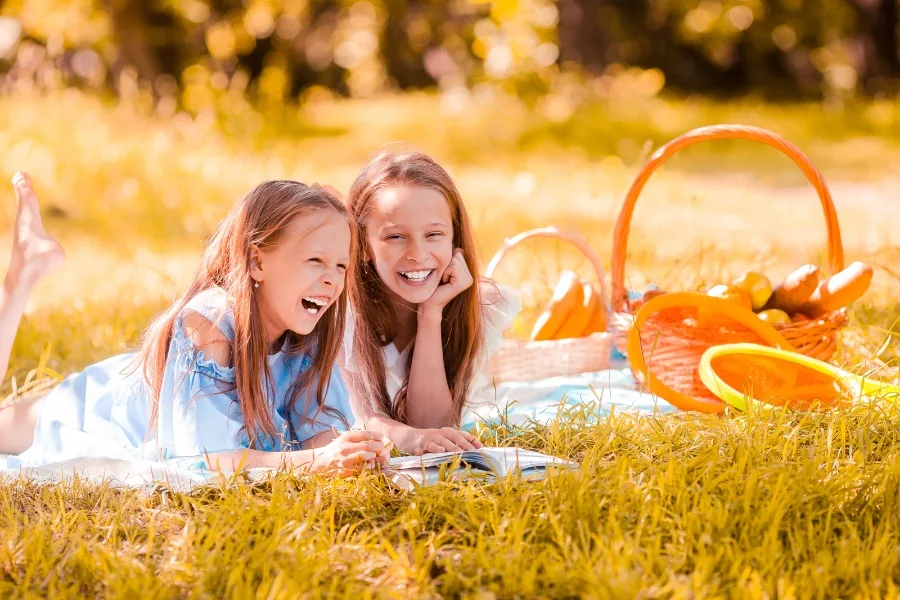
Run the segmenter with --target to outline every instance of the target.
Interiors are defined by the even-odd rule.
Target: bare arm
[[[241,448],[229,451],[209,454],[204,457],[207,468],[214,470],[235,471],[252,468],[266,468],[315,473],[337,473],[345,477],[377,462],[386,462],[387,456],[384,443],[378,435],[370,432],[349,432],[338,435],[334,430],[326,430],[300,443],[302,450],[287,452],[273,452]],[[184,331],[196,348],[203,351],[205,357],[223,366],[231,364],[231,344],[227,337],[205,317],[190,310],[183,318]]]
[[[270,452],[251,449],[240,449],[210,454],[205,457],[206,467],[212,470],[235,471],[253,468],[265,468],[287,470],[303,473],[334,473],[344,476],[352,474],[378,463],[386,463],[389,455],[390,447],[385,445],[378,433],[365,431],[344,432],[322,447],[317,447],[289,452]],[[332,436],[331,432],[324,432],[305,442],[313,443],[322,436]]]
[[[357,382],[358,374],[342,368],[342,375],[347,383],[350,395],[350,403],[352,411],[359,419],[366,430],[377,431],[392,440],[399,449],[406,452],[412,451],[406,449],[409,436],[416,430],[412,427],[383,415],[377,414],[368,401],[360,396],[358,392]]]
[[[473,279],[461,249],[455,249],[451,260],[441,277],[440,283],[430,298],[418,307],[416,340],[410,370],[407,393],[409,401],[407,407],[410,424],[419,427],[449,427],[457,424],[453,401],[445,371],[441,326],[444,309],[451,300],[473,285]]]
[[[237,449],[231,451],[209,454],[204,457],[208,469],[215,471],[221,470],[226,471],[240,471],[245,469],[258,468],[309,471],[316,472],[309,468],[314,464],[315,456],[313,449],[290,452],[273,452],[250,449]]]
[[[356,385],[357,374],[343,370],[344,379],[349,383],[351,408],[367,430],[385,435],[400,451],[413,454],[421,454],[427,452],[437,452],[463,450],[468,450],[481,447],[481,443],[471,434],[450,427],[436,428],[419,428],[411,426],[377,413],[366,399],[359,396]]]
[[[419,307],[417,318],[417,331],[409,377],[407,412],[410,424],[416,427],[427,428],[437,428],[455,425],[453,401],[445,371],[441,330],[442,310]]]
[[[333,429],[324,431],[308,439],[301,442],[301,448],[304,450],[323,447],[339,437],[340,433]]]

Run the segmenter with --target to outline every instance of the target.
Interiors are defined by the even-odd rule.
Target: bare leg
[[[20,454],[26,450],[32,445],[37,422],[43,396],[36,396],[18,401],[0,408],[0,453],[7,454]]]
[[[65,258],[65,252],[61,245],[47,234],[42,225],[37,197],[32,188],[29,176],[21,172],[14,175],[13,182],[17,199],[17,209],[10,263],[0,291],[0,381],[4,381],[14,340],[28,299],[35,286],[43,277],[61,266]],[[24,450],[30,445],[34,430],[37,402],[32,399],[0,410],[0,452],[11,453]],[[26,439],[27,443],[22,449],[18,448]]]

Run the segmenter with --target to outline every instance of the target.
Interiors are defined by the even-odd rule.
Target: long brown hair
[[[471,225],[458,189],[448,173],[431,158],[421,153],[403,153],[383,152],[368,163],[351,187],[348,200],[350,211],[357,223],[358,248],[357,263],[353,276],[348,279],[348,290],[354,310],[355,335],[351,351],[360,375],[354,378],[355,393],[368,401],[375,412],[406,423],[408,375],[395,398],[391,399],[387,391],[383,347],[394,340],[397,332],[396,314],[386,287],[370,262],[367,238],[367,223],[379,192],[387,188],[405,186],[431,189],[441,193],[449,205],[452,218],[454,248],[460,248],[475,282],[479,281],[476,251]],[[445,372],[453,400],[454,419],[458,422],[477,370],[477,360],[483,345],[483,312],[477,283],[453,299],[444,309],[441,329]],[[407,366],[411,365],[413,346]]]
[[[274,381],[267,359],[269,347],[250,275],[251,248],[266,250],[278,244],[287,227],[296,218],[318,211],[329,211],[344,217],[351,227],[351,257],[356,243],[353,223],[345,206],[318,185],[309,186],[295,181],[265,181],[237,202],[209,239],[193,282],[179,299],[153,321],[144,334],[137,361],[153,400],[148,435],[157,425],[160,395],[174,326],[183,309],[196,294],[215,287],[221,288],[229,299],[234,318],[234,341],[230,347],[235,377],[234,387],[243,417],[244,426],[253,447],[262,437],[272,440],[281,438],[272,419],[270,397],[275,392]],[[292,354],[308,353],[312,360],[312,366],[299,375],[290,392],[286,413],[290,416],[299,397],[305,393],[307,405],[314,393],[319,410],[346,418],[324,404],[333,365],[339,352],[346,315],[347,297],[342,293],[333,306],[320,319],[309,336],[287,331],[285,342],[287,351]]]

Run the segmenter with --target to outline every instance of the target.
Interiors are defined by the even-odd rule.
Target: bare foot
[[[17,271],[18,276],[26,283],[34,284],[41,278],[59,268],[65,260],[65,250],[57,241],[48,235],[43,226],[40,214],[38,199],[32,187],[30,178],[26,173],[18,172],[12,179],[17,199],[17,207],[12,254],[10,262],[10,272]]]

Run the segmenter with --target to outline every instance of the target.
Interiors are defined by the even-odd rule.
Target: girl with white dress
[[[347,204],[357,223],[358,263],[348,283],[352,312],[345,329],[342,364],[349,384],[353,412],[364,428],[385,433],[401,451],[416,453],[474,449],[482,446],[473,435],[457,430],[462,413],[476,391],[491,385],[489,361],[521,306],[513,290],[478,277],[473,231],[460,194],[448,173],[433,160],[421,153],[396,154],[388,152],[375,157],[363,170],[350,189]]]

